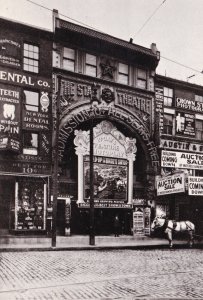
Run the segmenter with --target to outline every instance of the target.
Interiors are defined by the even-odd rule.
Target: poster
[[[202,196],[203,194],[203,177],[201,177],[189,176],[188,179],[188,194],[194,196]]]
[[[170,176],[158,177],[157,176],[156,180],[157,196],[165,195],[167,194],[180,193],[185,191],[185,180],[184,173],[180,174],[175,174]]]
[[[193,114],[176,111],[176,134],[182,135],[185,136],[195,136],[195,115]]]

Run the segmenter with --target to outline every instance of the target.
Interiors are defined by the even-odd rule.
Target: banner
[[[185,191],[185,180],[184,173],[180,174],[175,174],[170,176],[164,177],[163,178],[157,177],[156,182],[157,192],[157,196],[158,196],[175,193],[180,193]]]
[[[203,194],[203,177],[201,177],[189,176],[188,179],[188,194],[191,195],[198,196],[202,196]]]
[[[163,151],[162,149],[161,162],[161,166],[163,167],[178,168],[183,169],[181,168],[192,169],[196,169],[203,170],[203,156],[202,154],[183,152],[167,151]]]
[[[7,149],[12,150],[18,152],[20,151],[20,88],[3,85],[0,85],[0,150],[4,150]]]

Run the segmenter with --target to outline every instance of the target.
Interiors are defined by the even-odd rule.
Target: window
[[[203,103],[203,96],[195,95],[195,101],[197,101]]]
[[[164,86],[164,91],[163,89],[164,95],[164,106],[172,106],[173,94],[173,89],[165,87]]]
[[[118,82],[124,84],[128,84],[128,65],[121,63],[119,63],[119,71],[118,78]]]
[[[197,120],[195,121],[196,131],[196,138],[199,140],[203,140],[203,121],[201,120]]]
[[[38,133],[34,133],[30,132],[26,131],[28,132],[24,132],[23,137],[23,154],[36,155],[38,154],[38,148],[39,144],[38,142],[39,138]]]
[[[72,71],[74,72],[75,70],[75,51],[74,49],[66,48],[65,46],[63,56],[63,68],[67,70]]]
[[[96,61],[96,56],[88,54],[86,54],[86,74],[91,76],[95,76],[95,78],[97,74],[95,73],[97,73],[96,70],[97,72]]]
[[[39,94],[35,92],[24,90],[25,98],[25,109],[31,111],[39,111]]]
[[[29,71],[34,73],[38,73],[39,71],[39,48],[40,47],[25,43],[24,42],[24,47],[23,62],[23,66],[25,71]]]
[[[168,134],[172,135],[173,131],[173,115],[168,114],[164,114],[163,123],[163,132],[164,134]]]
[[[146,86],[147,80],[147,74],[146,70],[140,69],[138,69],[137,78],[137,87],[142,89],[146,89],[147,85]]]

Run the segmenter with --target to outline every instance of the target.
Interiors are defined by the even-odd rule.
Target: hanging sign
[[[203,194],[203,177],[201,177],[189,176],[188,179],[188,191],[189,195],[198,196],[202,196]]]
[[[176,133],[180,135],[189,136],[195,136],[195,115],[193,114],[178,112],[177,110],[176,115]]]
[[[20,89],[16,87],[13,87],[4,85],[0,85],[0,150],[4,150],[7,149],[18,152],[20,151]]]
[[[157,177],[156,182],[157,192],[157,196],[160,196],[168,194],[176,193],[180,193],[185,191],[185,186],[184,173],[180,174],[176,174],[169,176],[165,177],[167,176],[160,178],[162,177]]]
[[[161,162],[161,166],[164,167],[177,168],[196,169],[203,170],[203,155],[201,154],[184,152],[166,151],[162,151]]]

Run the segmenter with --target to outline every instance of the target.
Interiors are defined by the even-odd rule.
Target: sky
[[[133,43],[149,48],[152,43],[156,43],[157,47],[161,54],[161,58],[156,73],[166,76],[201,85],[203,85],[203,44],[203,0],[0,0],[0,17],[11,19],[31,25],[47,29],[52,31],[52,10],[57,9],[61,18],[84,26],[89,26],[95,29],[122,39],[128,41],[133,37]],[[33,2],[34,2],[42,6],[37,6]]]

